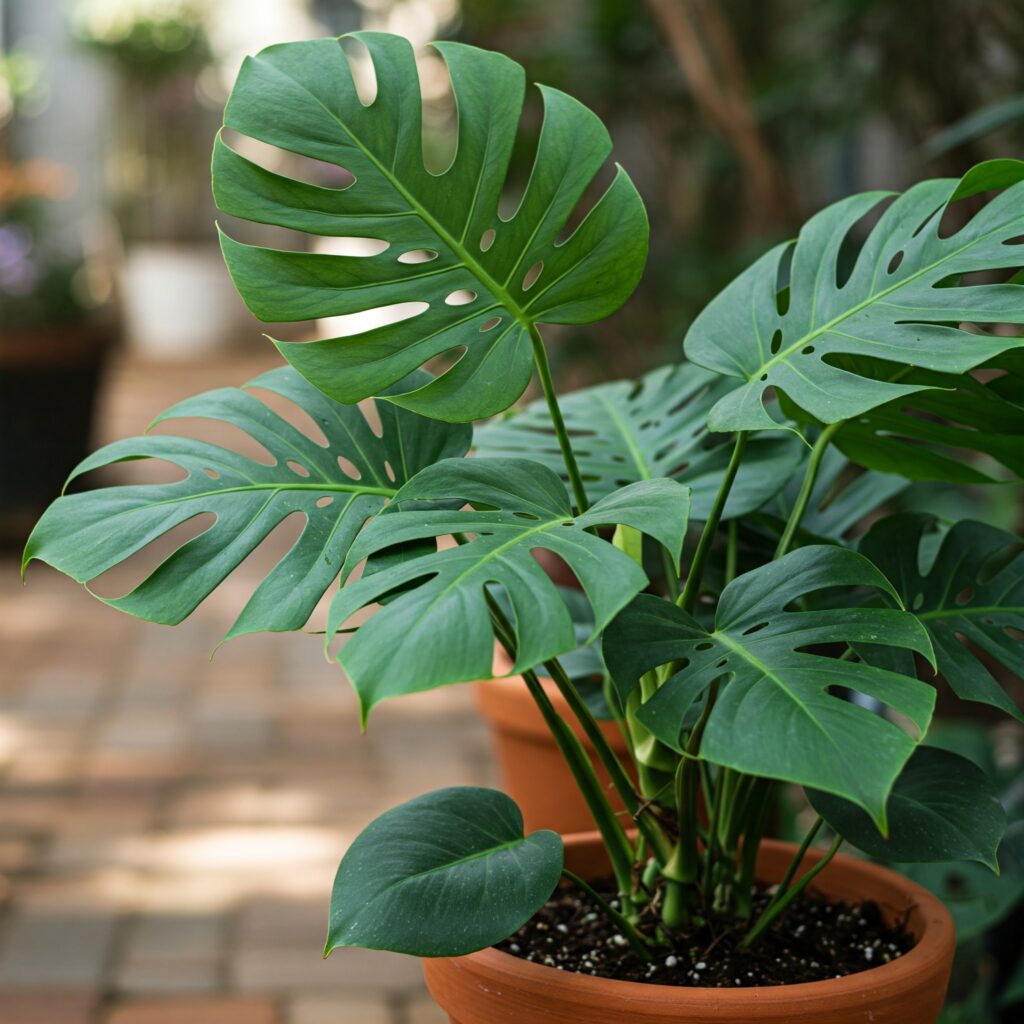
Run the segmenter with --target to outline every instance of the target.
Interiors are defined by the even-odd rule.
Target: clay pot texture
[[[475,688],[477,706],[490,726],[502,789],[521,807],[527,831],[550,829],[565,835],[594,829],[594,822],[582,796],[522,678],[514,676],[479,683]],[[621,802],[612,788],[607,774],[564,699],[553,682],[545,679],[541,682],[559,714],[570,724],[583,743],[616,810],[623,810]],[[629,765],[627,745],[615,722],[602,722],[602,731],[625,765]]]
[[[616,981],[564,972],[514,957],[492,948],[462,958],[424,960],[424,972],[431,994],[454,1024],[767,1024],[935,1024],[942,1010],[955,946],[955,929],[947,909],[930,892],[885,868],[840,855],[814,880],[814,889],[836,900],[877,902],[890,922],[907,916],[908,927],[915,939],[916,947],[899,959],[852,976],[820,982],[736,990],[687,988]],[[578,873],[594,877],[607,870],[607,861],[596,832],[566,837],[566,865]],[[797,849],[791,844],[768,840],[761,846],[757,876],[766,883],[780,880]],[[820,851],[809,851],[802,868],[807,869],[823,856]]]

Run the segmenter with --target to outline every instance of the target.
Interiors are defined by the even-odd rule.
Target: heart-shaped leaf
[[[651,595],[640,595],[611,625],[604,636],[604,657],[624,701],[645,672],[675,661],[683,664],[641,708],[637,716],[660,740],[681,751],[687,712],[717,678],[722,685],[707,722],[699,753],[702,758],[750,774],[800,783],[848,798],[863,808],[884,828],[886,799],[892,784],[915,748],[915,740],[887,719],[843,698],[846,690],[873,697],[912,722],[921,735],[927,728],[934,704],[934,689],[915,679],[856,662],[838,660],[808,650],[819,645],[863,642],[910,649],[932,657],[927,633],[911,614],[896,609],[855,607],[787,611],[789,605],[827,587],[869,587],[894,595],[893,587],[868,560],[846,548],[810,545],[735,579],[721,593],[713,631],[707,629],[675,605]]]
[[[839,277],[850,232],[890,194],[878,192],[856,195],[827,208],[807,222],[795,243],[784,243],[766,254],[714,299],[692,325],[683,344],[689,359],[741,382],[710,411],[711,430],[728,431],[780,427],[765,409],[765,393],[772,388],[819,422],[831,423],[851,418],[932,385],[903,380],[910,367],[959,375],[1024,342],[1019,338],[963,330],[960,324],[1024,323],[1024,284],[960,283],[965,275],[1020,267],[1024,261],[1024,161],[1001,160],[978,165],[959,180],[925,180],[899,196],[883,212],[858,253],[847,280]],[[1004,190],[952,234],[939,230],[945,210],[953,202],[994,188]]]
[[[993,526],[975,521],[962,521],[950,528],[928,568],[922,568],[922,549],[937,523],[933,516],[906,512],[880,521],[863,538],[859,547],[895,584],[903,603],[918,617],[932,639],[939,671],[960,699],[990,704],[1024,721],[1024,714],[1007,694],[984,662],[998,663],[1019,679],[1024,679],[1024,563],[1020,539]]]
[[[692,364],[659,368],[636,381],[618,381],[572,392],[559,401],[588,493],[595,500],[631,482],[658,477],[671,477],[691,487],[691,516],[701,521],[708,516],[731,453],[731,446],[706,431],[707,412],[731,386],[729,382]],[[755,437],[750,441],[723,514],[726,519],[752,512],[775,494],[800,461],[803,447],[797,439],[776,434]],[[518,412],[477,429],[474,442],[479,453],[489,456],[524,456],[547,466],[567,480],[562,457],[545,402],[540,399]]]
[[[638,482],[608,496],[575,519],[562,481],[546,468],[522,459],[462,459],[444,461],[422,472],[402,488],[387,511],[369,523],[351,548],[343,577],[363,558],[396,544],[455,535],[467,542],[389,566],[344,587],[331,603],[327,640],[357,611],[395,591],[400,591],[356,631],[341,647],[338,657],[360,696],[364,715],[382,699],[452,683],[491,677],[494,639],[484,592],[490,584],[500,585],[513,612],[517,658],[510,672],[516,674],[579,646],[572,618],[558,589],[531,553],[542,548],[562,558],[578,579],[595,615],[593,638],[648,582],[635,562],[609,543],[587,531],[590,527],[624,524],[648,534],[668,548],[678,559],[687,522],[688,490],[666,479]],[[403,511],[404,505],[455,497],[486,510],[438,511]]]
[[[222,236],[224,255],[237,288],[253,313],[263,321],[290,321],[345,314],[407,302],[427,303],[419,315],[351,337],[279,346],[286,359],[326,393],[346,403],[378,393],[437,355],[462,351],[454,366],[430,383],[391,394],[389,400],[437,418],[468,422],[509,408],[527,386],[533,367],[531,331],[537,323],[579,324],[600,320],[620,306],[635,288],[645,263],[648,231],[643,203],[621,167],[606,191],[566,241],[558,240],[577,204],[610,153],[610,138],[597,116],[560,91],[541,86],[545,115],[532,176],[515,213],[507,220],[498,212],[524,98],[524,69],[502,55],[451,42],[434,44],[450,71],[459,120],[457,156],[443,174],[429,173],[422,160],[420,83],[412,47],[402,37],[380,33],[354,33],[369,51],[376,78],[376,97],[368,106],[361,102],[340,40],[322,39],[271,47],[244,62],[225,112],[225,126],[262,142],[347,170],[356,180],[345,188],[328,188],[276,175],[245,158],[220,139],[214,153],[213,184],[218,207],[234,216],[318,235],[372,238],[389,243],[377,256],[344,256],[279,251],[249,246]]]
[[[843,799],[814,790],[807,792],[812,805],[837,833],[872,857],[890,861],[927,862],[975,861],[998,871],[997,851],[1006,827],[1006,815],[994,786],[984,772],[970,760],[942,749],[922,745],[916,750],[894,784],[888,803],[889,835],[884,838],[869,817],[858,807]]]
[[[475,787],[454,787],[429,793],[388,811],[368,826],[354,841],[339,866],[332,893],[326,954],[339,947],[382,949],[424,957],[458,957],[490,946],[516,932],[548,900],[558,883],[563,867],[562,839],[552,831],[538,831],[525,838],[522,815],[513,801],[501,792]]]
[[[357,407],[335,403],[286,366],[253,379],[246,387],[272,392],[305,411],[325,435],[326,446],[311,438],[246,390],[223,387],[182,401],[162,414],[156,423],[188,417],[211,419],[241,430],[273,456],[271,464],[201,440],[158,434],[118,441],[93,454],[77,467],[71,478],[114,463],[138,459],[158,459],[181,467],[187,476],[170,482],[121,485],[62,496],[51,505],[30,535],[23,561],[41,560],[85,584],[193,518],[211,512],[216,520],[197,536],[180,545],[151,574],[126,595],[106,601],[115,608],[151,621],[170,624],[183,620],[289,515],[300,512],[306,520],[300,536],[253,593],[227,636],[266,630],[282,631],[300,629],[341,568],[352,541],[366,520],[417,471],[438,460],[463,454],[471,442],[471,427],[439,423],[381,401],[376,404],[383,432],[378,436]],[[424,383],[428,375],[418,370],[412,383]],[[338,458],[348,461],[352,475],[343,468]]]

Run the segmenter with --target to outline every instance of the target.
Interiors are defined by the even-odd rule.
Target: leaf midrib
[[[808,344],[859,312],[911,283],[976,245],[1006,229],[1006,224],[1001,224],[990,231],[971,240],[965,244],[903,279],[894,283],[880,292],[870,295],[864,300],[820,327],[811,331],[761,365],[755,374],[747,376],[748,382],[752,383],[774,366],[787,360],[794,352]]]
[[[620,435],[636,467],[641,479],[646,480],[651,479],[652,474],[646,462],[643,451],[629,425],[602,393],[596,391],[596,396]]]
[[[514,301],[506,289],[489,274],[484,267],[471,257],[469,251],[434,218],[427,209],[376,156],[373,152],[366,147],[360,138],[345,122],[299,81],[268,63],[273,73],[279,74],[307,93],[311,98],[348,136],[360,151],[403,198],[414,211],[459,258],[466,267],[501,303],[528,332],[533,328],[533,322],[522,307]]]

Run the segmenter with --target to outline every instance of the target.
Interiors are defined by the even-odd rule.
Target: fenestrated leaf
[[[212,512],[217,519],[199,535],[182,544],[128,594],[105,602],[132,615],[169,625],[185,619],[290,513],[301,512],[306,520],[300,536],[257,587],[227,636],[266,630],[281,631],[301,628],[340,570],[351,543],[367,517],[379,511],[389,497],[416,472],[438,460],[463,454],[470,445],[471,427],[440,423],[377,401],[382,430],[378,437],[358,407],[335,403],[286,366],[258,377],[245,386],[274,392],[307,412],[328,440],[325,448],[246,390],[223,387],[182,401],[161,415],[156,422],[197,416],[240,428],[273,456],[271,465],[215,444],[190,438],[156,434],[118,441],[99,450],[76,467],[72,477],[125,460],[158,459],[179,466],[188,475],[172,482],[117,485],[59,497],[32,531],[25,550],[24,565],[37,558],[85,584],[196,516]],[[350,462],[358,480],[343,469],[339,457]],[[428,375],[418,370],[416,377],[421,383]]]
[[[492,669],[493,635],[484,590],[491,583],[502,587],[513,612],[517,658],[510,672],[517,673],[579,646],[573,620],[558,589],[531,554],[543,548],[561,557],[578,579],[595,615],[592,639],[648,582],[635,562],[612,545],[587,531],[587,527],[624,524],[648,534],[679,556],[688,515],[688,489],[666,479],[644,481],[616,491],[574,519],[565,488],[556,474],[533,462],[511,459],[467,459],[444,461],[422,472],[398,492],[389,511],[370,522],[352,546],[342,578],[363,558],[395,544],[450,535],[466,537],[466,542],[391,566],[344,587],[334,599],[329,614],[328,639],[352,614],[400,588],[406,588],[377,612],[342,645],[338,657],[359,694],[365,716],[373,705],[387,698],[455,682],[489,678]],[[405,503],[456,497],[486,509],[454,511],[402,511]]]
[[[1018,708],[972,646],[1018,678],[1024,678],[1024,559],[1019,538],[993,526],[975,521],[960,521],[948,531],[932,563],[922,570],[922,548],[937,523],[933,516],[907,512],[878,522],[863,538],[858,548],[892,580],[904,604],[916,615],[931,636],[939,671],[959,698],[994,705],[1024,722],[1024,713]],[[1015,555],[1003,565],[1002,557],[1010,553]]]
[[[919,370],[905,375],[904,382],[934,387],[886,404],[844,424],[834,437],[834,444],[856,464],[914,480],[931,480],[970,484],[1024,479],[1024,366],[1018,353],[1009,353],[978,375],[984,380],[968,374],[958,376]],[[990,462],[968,457],[968,453],[977,453]]]
[[[932,657],[927,633],[911,614],[896,609],[856,607],[787,611],[789,604],[826,587],[870,587],[894,595],[893,587],[867,559],[845,548],[809,545],[735,579],[721,593],[713,632],[670,602],[642,594],[605,630],[604,656],[624,700],[645,672],[675,661],[683,665],[641,708],[637,716],[662,741],[680,750],[685,713],[716,678],[722,686],[707,722],[699,756],[738,771],[812,786],[852,800],[884,828],[886,799],[893,782],[915,748],[915,739],[888,720],[842,698],[847,689],[876,699],[911,721],[921,735],[927,729],[934,703],[934,689],[917,680],[858,662],[842,661],[807,650],[818,645],[862,642],[910,649]]]
[[[339,866],[332,893],[326,954],[339,947],[382,949],[425,957],[461,956],[493,945],[516,931],[548,900],[558,883],[563,867],[562,839],[553,831],[538,831],[525,838],[522,815],[513,801],[501,792],[475,787],[454,787],[429,793],[388,811],[368,826],[354,841]]]
[[[837,833],[872,857],[891,861],[926,862],[974,861],[998,870],[997,851],[1006,826],[1006,816],[994,785],[981,769],[970,760],[938,748],[923,746],[916,750],[894,784],[888,803],[889,835],[884,838],[869,817],[860,808],[841,798],[814,790],[808,790],[808,796],[815,809]]]
[[[831,423],[851,418],[932,385],[904,381],[908,367],[959,375],[1023,343],[1020,338],[966,331],[959,324],[1024,323],[1024,286],[1016,283],[961,284],[963,275],[1020,267],[1024,260],[1019,240],[1024,233],[1024,162],[1004,160],[977,165],[959,181],[944,179],[921,182],[903,193],[884,211],[859,252],[848,279],[839,285],[840,252],[852,228],[891,194],[878,192],[856,195],[828,207],[806,223],[795,243],[784,243],[763,256],[713,300],[691,326],[683,345],[689,359],[741,382],[709,412],[710,429],[724,431],[780,427],[764,408],[765,392],[773,388],[820,423]],[[1004,190],[953,234],[940,235],[940,222],[949,203],[995,188]],[[779,300],[789,258],[788,300]]]
[[[213,161],[213,188],[218,207],[233,216],[319,235],[377,238],[389,244],[378,256],[342,256],[277,251],[245,245],[222,235],[223,252],[237,288],[254,314],[264,321],[291,321],[351,313],[409,301],[430,304],[417,316],[355,336],[279,347],[287,360],[320,388],[340,401],[353,402],[377,393],[437,355],[463,350],[457,363],[431,383],[389,395],[391,401],[441,419],[467,421],[504,411],[524,391],[532,371],[531,328],[538,323],[579,324],[599,320],[620,306],[635,288],[646,258],[648,228],[642,201],[621,167],[612,183],[567,241],[557,241],[575,206],[611,152],[609,134],[595,115],[563,92],[541,86],[545,115],[532,176],[516,212],[506,221],[498,211],[524,97],[524,69],[503,55],[452,42],[434,44],[450,71],[459,119],[457,156],[444,174],[429,173],[422,162],[420,85],[412,46],[402,37],[362,31],[351,36],[368,48],[376,76],[376,98],[367,106],[360,101],[340,40],[324,39],[274,46],[245,61],[225,111],[225,125],[257,140],[348,170],[356,181],[343,189],[326,188],[270,173],[218,140]]]
[[[731,446],[706,430],[707,412],[732,384],[698,367],[686,364],[660,368],[635,381],[617,381],[580,390],[560,398],[560,405],[590,499],[601,498],[621,486],[644,479],[670,477],[691,487],[691,515],[697,520],[707,519],[731,453]],[[724,519],[754,511],[777,492],[799,462],[805,448],[797,439],[775,435],[755,436],[748,444],[741,467],[726,504]],[[486,456],[525,456],[546,466],[566,479],[563,460],[545,402],[540,400],[511,415],[476,429],[475,448]]]

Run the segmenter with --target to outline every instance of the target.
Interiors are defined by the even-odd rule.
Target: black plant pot
[[[0,339],[0,546],[21,545],[37,517],[60,492],[70,470],[89,453],[96,400],[106,357],[117,334],[112,322],[93,323],[8,332]]]

